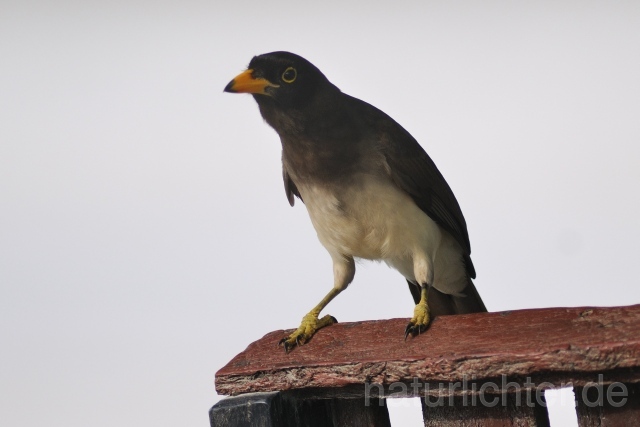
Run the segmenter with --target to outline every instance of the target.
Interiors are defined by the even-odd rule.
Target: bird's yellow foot
[[[405,330],[405,340],[410,333],[413,336],[417,335],[426,330],[430,322],[430,318],[429,311],[426,301],[421,301],[414,307],[414,315]]]
[[[337,323],[337,320],[332,316],[326,315],[319,319],[317,313],[311,312],[304,316],[300,325],[292,334],[280,340],[279,345],[282,345],[287,353],[297,345],[302,345],[309,341],[316,331],[326,326]]]

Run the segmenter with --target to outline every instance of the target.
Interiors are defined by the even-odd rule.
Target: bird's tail
[[[427,300],[430,312],[432,316],[459,314],[464,314],[480,312],[486,312],[487,310],[471,279],[469,277],[467,285],[462,292],[463,296],[455,296],[446,294],[439,291],[432,286],[429,290],[428,298]],[[420,301],[420,288],[411,282],[408,282],[411,293],[416,304]]]

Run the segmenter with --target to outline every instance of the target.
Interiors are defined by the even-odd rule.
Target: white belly
[[[339,197],[328,188],[319,186],[300,186],[300,191],[319,239],[333,257],[342,256],[384,261],[411,281],[419,283],[427,281],[441,291],[451,294],[458,294],[466,284],[466,278],[461,261],[459,246],[448,233],[441,231],[440,227],[414,203],[412,199],[390,182],[371,178],[356,186],[340,190]]]

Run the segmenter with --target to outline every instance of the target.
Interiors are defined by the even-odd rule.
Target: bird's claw
[[[411,334],[413,336],[414,336],[418,335],[426,330],[428,325],[419,324],[415,324],[411,322],[410,321],[405,329],[404,340],[406,341],[407,337]]]
[[[327,315],[319,319],[316,314],[310,313],[303,317],[303,319],[299,328],[288,336],[283,338],[278,342],[278,346],[282,346],[287,354],[296,346],[300,346],[303,345],[309,341],[318,329],[338,322],[333,316]]]
[[[293,342],[289,341],[291,337],[283,337],[278,343],[278,347],[282,346],[287,354],[288,354],[291,349],[298,343],[297,339]]]
[[[288,354],[291,349],[296,345],[287,341],[287,337],[286,337],[284,338],[283,338],[279,341],[278,346],[283,346],[284,349],[286,354]]]
[[[416,305],[414,311],[414,315],[413,317],[405,329],[404,339],[406,340],[409,335],[415,336],[423,332],[427,329],[430,324],[430,316],[428,307],[426,303],[421,302]]]
[[[307,336],[303,333],[298,334],[298,331],[295,332],[288,336],[283,338],[279,341],[278,346],[282,346],[287,354],[296,346],[300,346],[306,343],[311,337],[311,335]]]

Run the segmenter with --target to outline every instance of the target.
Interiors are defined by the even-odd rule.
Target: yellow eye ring
[[[284,82],[287,83],[292,83],[296,80],[297,74],[297,73],[296,69],[292,67],[288,67],[283,73],[281,77]]]

